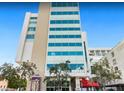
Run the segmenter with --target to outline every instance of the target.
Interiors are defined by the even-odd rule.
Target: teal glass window
[[[79,14],[78,11],[67,11],[61,12],[57,11],[53,11],[52,13],[51,11],[51,15],[78,15]]]
[[[74,27],[66,28],[62,28],[58,27],[60,28],[50,28],[50,31],[80,31],[80,28],[78,27]]]
[[[82,43],[48,43],[48,46],[51,47],[59,47],[70,46],[70,47],[77,46],[82,46]]]
[[[29,26],[28,31],[35,31],[36,29],[36,27],[30,27]]]
[[[37,19],[37,17],[30,17],[30,19]]]
[[[34,34],[28,34],[26,37],[26,39],[34,39]]]
[[[78,3],[76,2],[53,2],[52,5],[52,7],[77,7],[78,5]]]
[[[79,20],[50,20],[50,24],[79,24]]]
[[[34,21],[30,21],[29,24],[36,24],[38,22]]]
[[[70,51],[62,52],[64,51],[56,52],[49,51],[48,54],[48,56],[79,56],[83,55],[83,52],[81,51]]]
[[[49,35],[49,38],[81,38],[81,35]]]
[[[68,64],[69,68],[71,68],[71,70],[83,70],[84,68],[84,64]],[[57,64],[47,64],[47,69],[51,69],[50,68],[55,66]],[[58,63],[59,63],[59,62],[58,61]]]

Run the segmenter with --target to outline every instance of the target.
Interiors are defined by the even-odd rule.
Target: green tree
[[[0,67],[0,72],[1,80],[5,79],[8,80],[8,87],[10,88],[14,88],[15,89],[19,88],[20,84],[22,86],[20,87],[25,87],[26,83],[25,79],[21,79],[18,73],[17,74],[17,69],[13,67],[13,64],[6,63],[1,66]]]
[[[69,65],[70,61],[66,61],[65,63],[55,64],[54,66],[50,67],[49,71],[50,75],[50,76],[45,78],[44,81],[45,83],[46,81],[47,86],[55,86],[58,88],[55,90],[61,90],[59,89],[63,86],[70,86],[67,84],[70,84],[68,80],[70,78],[69,73],[70,71],[71,73],[71,68],[70,70],[68,63]]]
[[[27,81],[30,81],[32,76],[33,75],[34,75],[37,68],[35,64],[33,63],[31,63],[27,61],[28,62],[22,62],[19,66],[18,68],[17,66],[17,71],[20,76],[22,82],[23,79],[23,84],[25,84],[25,87],[22,87],[22,84],[20,84],[20,88],[22,88],[26,89],[27,83]],[[18,81],[18,82],[22,83],[19,81]]]
[[[94,77],[92,78],[94,82],[95,81],[96,81],[100,83],[101,85],[101,87],[105,87],[105,85],[109,83],[118,79],[121,79],[121,72],[118,68],[117,70],[117,67],[115,67],[110,64],[109,63],[107,59],[105,57],[105,59],[100,61],[100,62],[95,63],[92,68],[92,73],[93,71]]]
[[[17,66],[17,70],[21,77],[22,78],[27,79],[31,78],[32,75],[34,75],[37,68],[35,64],[34,63],[26,62],[22,62],[18,68]]]
[[[1,66],[0,67],[0,80],[6,79],[7,81],[8,79],[8,88],[12,88],[16,89],[21,88],[26,89],[27,81],[28,78],[32,78],[30,77],[35,73],[36,65],[32,63],[23,62],[23,63],[16,67],[13,66],[13,64],[7,63],[6,63]]]

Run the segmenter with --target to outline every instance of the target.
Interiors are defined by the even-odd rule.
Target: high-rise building
[[[82,41],[83,36],[82,33],[81,23],[80,18],[79,3],[75,2],[71,3],[64,2],[66,3],[57,3],[53,2],[55,3],[41,3],[39,7],[39,12],[38,14],[26,13],[25,19],[22,32],[18,50],[17,55],[16,62],[21,63],[19,62],[27,61],[35,63],[38,68],[38,72],[41,77],[41,90],[55,90],[55,87],[53,86],[49,88],[42,82],[45,76],[50,76],[49,72],[49,68],[54,65],[57,64],[66,62],[68,60],[70,61],[69,66],[72,70],[70,74],[72,78],[71,79],[72,86],[70,86],[63,90],[80,90],[80,78],[84,77],[88,77],[90,72],[89,69],[89,65],[87,57],[87,51],[85,51],[85,50],[87,46],[84,41]]]

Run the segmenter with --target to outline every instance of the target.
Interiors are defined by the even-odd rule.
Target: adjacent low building
[[[97,62],[104,56],[108,53],[110,53],[108,52],[112,49],[110,48],[90,48],[88,49],[89,55],[89,56],[91,64],[93,64]]]
[[[107,87],[110,87],[115,89],[116,90],[122,91],[120,90],[124,91],[124,40],[120,42],[116,45],[116,46],[112,48],[110,52],[105,55],[102,59],[102,60],[106,59],[110,64],[111,65],[115,68],[115,69],[120,70],[122,75],[121,76],[122,79],[118,80],[114,81],[116,82],[109,82],[111,83],[107,84]]]

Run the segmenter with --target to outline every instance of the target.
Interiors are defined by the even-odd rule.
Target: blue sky
[[[83,31],[86,31],[87,33],[88,39],[88,43],[89,47],[112,47],[116,45],[117,43],[123,39],[124,39],[124,3],[80,3],[80,14]],[[34,12],[34,13],[38,12],[38,4],[40,3],[0,3],[0,65],[6,62],[15,63],[16,51],[17,51],[18,43],[23,24],[24,18],[26,12]]]

